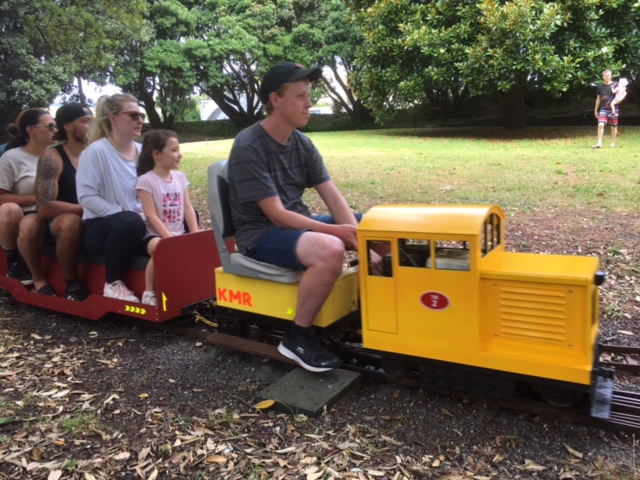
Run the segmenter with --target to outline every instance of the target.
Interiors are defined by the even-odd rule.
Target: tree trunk
[[[504,114],[506,128],[511,129],[523,129],[526,127],[525,106],[525,89],[523,84],[516,84],[508,92],[498,92],[498,98]]]
[[[77,82],[79,101],[80,103],[85,104],[86,102],[86,98],[83,89],[82,79],[79,75],[77,78]]]

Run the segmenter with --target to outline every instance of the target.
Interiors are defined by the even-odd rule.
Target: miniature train
[[[358,228],[359,269],[345,269],[314,324],[321,330],[335,334],[345,329],[362,344],[362,351],[385,358],[389,368],[416,368],[429,383],[451,387],[453,382],[464,384],[463,389],[491,388],[507,396],[524,384],[552,403],[568,405],[586,397],[593,416],[608,418],[612,386],[611,373],[599,366],[598,342],[599,320],[599,286],[604,280],[595,257],[505,252],[505,215],[499,207],[488,205],[379,205],[367,211]],[[220,331],[245,336],[250,325],[262,325],[282,331],[295,315],[298,273],[253,261],[233,251],[232,232],[226,196],[226,162],[219,162],[209,167],[209,204],[213,229],[162,240],[154,254],[158,307],[102,297],[105,271],[100,259],[83,258],[81,277],[92,294],[84,303],[32,293],[16,280],[7,278],[4,259],[0,260],[0,288],[6,288],[17,301],[94,320],[112,312],[158,323],[176,319],[200,303],[215,298]],[[391,253],[385,256],[382,276],[367,268],[369,249],[383,242]],[[139,296],[144,286],[144,259],[137,259],[125,282]],[[56,292],[64,288],[59,266],[53,257],[43,256],[43,262]]]

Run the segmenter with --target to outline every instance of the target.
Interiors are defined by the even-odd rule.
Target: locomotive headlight
[[[601,271],[597,271],[595,275],[594,280],[595,285],[600,286],[605,282],[606,278],[606,272]]]

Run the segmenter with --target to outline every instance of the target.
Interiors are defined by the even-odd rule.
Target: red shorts
[[[612,110],[608,108],[604,108],[599,111],[598,118],[598,123],[610,124],[613,127],[617,127],[618,123],[618,118],[616,115],[616,118],[611,118],[610,115],[612,115]]]

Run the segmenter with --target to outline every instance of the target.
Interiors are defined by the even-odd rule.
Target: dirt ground
[[[124,319],[112,319],[95,323],[16,304],[9,295],[0,292],[0,479],[318,479],[339,478],[370,479],[625,479],[638,478],[635,452],[638,446],[634,436],[500,408],[489,403],[470,401],[366,378],[358,394],[335,405],[318,418],[276,412],[255,404],[255,394],[287,373],[293,367],[202,344],[196,340],[130,324]],[[640,216],[588,211],[557,212],[548,211],[529,214],[510,213],[507,225],[507,242],[509,250],[598,256],[609,280],[601,289],[602,336],[607,343],[637,345],[640,300],[638,239]],[[637,390],[638,379],[626,376],[618,380],[618,388]]]

